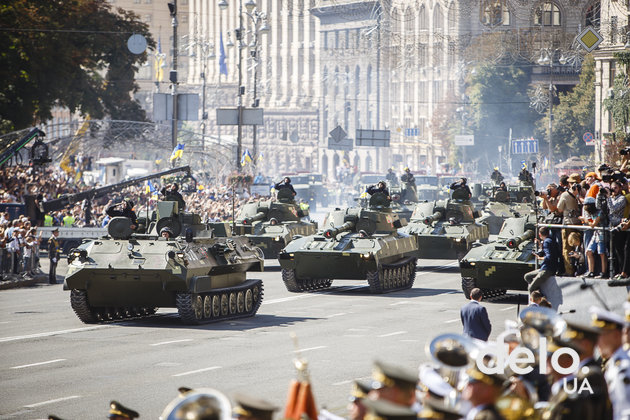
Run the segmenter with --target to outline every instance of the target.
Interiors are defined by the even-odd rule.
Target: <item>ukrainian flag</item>
[[[151,193],[155,193],[156,191],[155,187],[153,185],[149,179],[147,182],[145,193],[147,194]]]
[[[184,148],[184,144],[177,144],[172,153],[170,159],[172,161],[176,159],[181,158],[183,153]]]
[[[521,163],[521,168],[523,169],[527,169],[527,165],[525,160],[522,160]]]
[[[251,154],[248,149],[247,150],[246,148],[241,157],[241,165],[244,166],[248,163],[251,163],[253,160]]]

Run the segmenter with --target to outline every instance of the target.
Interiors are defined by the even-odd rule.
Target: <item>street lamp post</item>
[[[542,66],[549,66],[549,75],[548,98],[549,103],[548,106],[548,158],[550,167],[553,167],[553,103],[554,93],[556,88],[553,82],[554,55],[561,50],[557,49],[553,50],[549,49],[542,49],[540,58],[536,62]],[[558,61],[562,65],[567,63],[566,55],[562,53]]]
[[[173,35],[172,52],[172,69],[169,75],[169,79],[172,85],[172,128],[172,148],[174,149],[177,145],[178,128],[177,119],[177,74],[178,54],[177,31],[178,22],[177,21],[177,0],[173,0],[167,4],[172,20]]]
[[[242,137],[243,101],[243,96],[245,92],[244,86],[242,86],[242,50],[244,47],[245,29],[243,26],[243,15],[251,19],[253,24],[252,35],[252,42],[249,46],[253,48],[250,54],[255,61],[254,70],[253,106],[258,107],[257,92],[257,69],[259,61],[258,46],[259,38],[259,34],[268,32],[268,27],[266,21],[266,14],[257,10],[257,6],[255,0],[247,0],[245,4],[246,12],[243,12],[243,0],[239,0],[238,27],[235,31],[235,37],[237,41],[238,55],[238,89],[237,110],[238,114],[237,131],[237,144],[236,163],[237,171],[241,171],[240,161],[242,154]],[[253,131],[253,157],[254,163],[257,155],[257,148],[256,127],[254,124]],[[227,10],[228,4],[226,0],[220,0],[218,6],[223,10]]]

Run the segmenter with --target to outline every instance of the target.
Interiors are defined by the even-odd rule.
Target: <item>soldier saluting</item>
[[[164,197],[164,201],[174,201],[178,202],[178,210],[181,211],[185,210],[186,204],[183,197],[179,191],[179,187],[177,183],[173,183],[162,188],[161,193]]]
[[[282,181],[275,184],[274,187],[277,191],[279,191],[283,189],[287,189],[291,191],[294,198],[296,196],[296,192],[294,188],[291,183],[291,179],[289,177],[285,177]]]
[[[384,181],[380,181],[375,185],[369,186],[366,190],[367,194],[373,195],[376,193],[382,193],[386,196],[388,200],[391,200],[391,198],[385,182]]]
[[[134,204],[128,197],[120,203],[109,206],[106,210],[106,214],[111,217],[126,217],[130,219],[132,224],[130,228],[135,230],[138,224],[137,216],[133,209]]]

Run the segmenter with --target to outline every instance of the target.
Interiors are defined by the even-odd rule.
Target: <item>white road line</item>
[[[398,331],[396,332],[385,334],[377,336],[381,338],[388,337],[398,335],[405,334],[408,332],[406,331]]]
[[[314,350],[327,348],[327,346],[316,346],[318,347],[307,348],[298,350],[294,350],[293,353],[299,353]]]
[[[41,362],[30,364],[11,367],[11,369],[19,369],[29,367],[37,366],[54,363],[62,361],[64,361],[67,359],[56,359],[54,360],[53,360]]]
[[[34,408],[45,405],[59,402],[64,401],[80,398],[80,396],[75,395],[73,396],[64,397],[60,398],[46,401],[32,404],[23,406],[26,408]]]
[[[344,380],[346,381],[336,382],[338,383],[333,383],[332,386],[338,386],[345,385],[349,384],[353,382],[352,380]]]
[[[402,302],[397,302],[389,304],[390,306],[394,306],[403,305],[412,304],[412,302],[404,301],[400,301]]]
[[[222,368],[219,366],[214,366],[212,367],[206,368],[182,373],[178,374],[172,375],[174,377],[178,377],[185,376],[198,373],[214,370]]]
[[[333,314],[326,317],[326,318],[330,319],[328,318],[332,318],[334,317],[346,315],[348,313],[335,313],[337,314]]]
[[[450,323],[454,323],[460,321],[459,317],[458,319],[456,319],[445,321],[445,323],[450,324]]]
[[[39,338],[78,332],[95,330],[98,329],[111,327],[111,325],[101,325],[89,327],[72,329],[55,331],[39,333],[27,335],[20,336],[6,337],[0,338],[0,342],[6,342],[22,340],[34,338]]]
[[[516,306],[512,306],[508,307],[500,309],[500,311],[507,311],[512,310],[516,308]]]
[[[152,344],[149,345],[151,346],[159,346],[163,345],[177,343],[194,341],[191,339],[180,339],[182,340],[177,340],[161,342]]]

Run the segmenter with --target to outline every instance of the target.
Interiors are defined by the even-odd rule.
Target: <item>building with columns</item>
[[[615,125],[610,112],[606,108],[604,101],[620,93],[614,91],[613,87],[615,78],[621,71],[625,71],[627,75],[630,69],[622,69],[613,54],[623,52],[630,53],[630,3],[611,0],[602,0],[602,27],[601,34],[603,38],[602,42],[594,53],[596,82],[595,87],[596,94],[595,103],[596,110],[595,127],[595,154],[597,163],[601,163],[604,158],[605,142],[611,142],[613,133],[620,130]],[[630,121],[625,130],[630,136]]]

